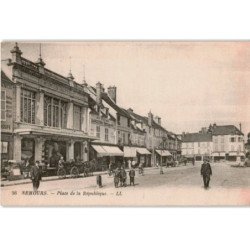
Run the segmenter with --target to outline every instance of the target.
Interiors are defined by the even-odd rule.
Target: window
[[[120,125],[120,115],[117,115],[117,124]]]
[[[224,153],[225,149],[224,144],[221,144],[221,151],[223,151]]]
[[[241,142],[242,140],[242,138],[240,137],[238,137],[238,142]]]
[[[234,147],[235,146],[231,145],[231,151],[234,151]]]
[[[125,143],[125,133],[123,133],[123,143]]]
[[[30,91],[23,89],[21,91],[21,120],[22,122],[35,124],[35,92]]]
[[[74,105],[74,117],[73,122],[74,120],[73,124],[74,124],[73,126],[75,130],[81,130],[81,107],[79,106]]]
[[[233,137],[231,137],[230,140],[231,142],[235,142],[235,138]]]
[[[109,141],[109,132],[108,128],[105,128],[105,141]]]
[[[6,120],[6,91],[2,90],[1,91],[1,119],[2,121]]]
[[[44,99],[44,125],[46,126],[55,127],[59,127],[66,128],[67,126],[67,103],[62,101],[58,99],[47,96],[45,96]]]
[[[100,126],[96,126],[96,137],[100,138]]]
[[[61,127],[63,128],[67,128],[67,103],[62,101],[61,102]]]

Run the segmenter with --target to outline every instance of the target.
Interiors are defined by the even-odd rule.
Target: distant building
[[[209,157],[209,159],[212,155],[213,150],[212,135],[213,134],[205,132],[202,132],[198,133],[187,133],[183,134],[182,141],[182,155],[188,158],[191,158],[196,160],[197,161],[201,161],[205,158],[203,157]]]
[[[213,147],[213,156],[214,160],[220,160],[222,159],[232,161],[236,161],[238,156],[239,157],[243,158],[245,155],[244,150],[245,152],[244,145],[244,135],[241,131],[240,129],[233,125],[225,125],[221,126],[214,124],[215,125],[210,125],[209,129],[212,133]]]
[[[218,125],[214,124],[209,126],[209,128],[204,128],[198,133],[183,133],[182,138],[182,155],[188,158],[192,158],[192,157],[196,160],[202,160],[206,157],[210,157],[215,161],[222,160],[235,161],[240,158],[244,158],[244,134],[236,126],[232,125]]]
[[[250,155],[250,133],[248,133],[248,139],[246,144],[245,145],[246,156],[249,157]]]

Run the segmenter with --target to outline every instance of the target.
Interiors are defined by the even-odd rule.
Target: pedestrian
[[[201,174],[203,177],[204,187],[205,189],[209,188],[210,177],[212,174],[212,170],[208,160],[206,159],[205,158],[201,168]]]
[[[100,189],[102,186],[102,176],[101,175],[97,175],[96,179],[97,185]]]
[[[38,190],[40,184],[41,178],[42,180],[42,175],[41,171],[39,167],[39,161],[37,161],[34,163],[36,164],[31,167],[30,174],[33,186],[33,190],[36,191]]]
[[[115,188],[118,188],[120,176],[120,172],[119,169],[116,169],[114,173],[114,182]]]
[[[130,187],[133,183],[133,187],[135,185],[134,182],[135,175],[135,171],[136,170],[132,169],[129,171],[130,183]]]
[[[126,186],[126,182],[127,174],[124,168],[122,168],[120,172],[120,185],[121,187],[125,187]]]

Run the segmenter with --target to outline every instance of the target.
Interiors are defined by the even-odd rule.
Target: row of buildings
[[[226,125],[220,126],[213,124],[207,128],[203,128],[197,133],[183,133],[182,138],[182,155],[188,158],[193,158],[197,161],[200,161],[207,157],[216,161],[222,160],[233,161],[239,160],[245,157],[245,152],[244,135],[241,130],[241,123],[238,129],[235,125]]]
[[[150,111],[147,116],[138,115],[131,109],[124,109],[117,104],[117,90],[116,86],[109,86],[106,91],[104,87],[99,81],[95,86],[90,86],[84,81],[80,84],[75,81],[71,72],[65,77],[47,69],[41,55],[35,63],[23,57],[17,42],[11,52],[13,58],[2,60],[1,81],[1,156],[2,160],[28,161],[33,162],[37,160],[47,162],[55,166],[62,155],[67,161],[72,159],[86,161],[96,158],[101,165],[107,166],[109,162],[124,161],[129,164],[132,160],[144,163],[147,167],[161,161],[164,165],[168,157],[177,158],[181,153],[181,140],[177,135],[166,130],[161,124],[161,118],[153,115]]]

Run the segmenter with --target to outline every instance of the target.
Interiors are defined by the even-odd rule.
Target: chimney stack
[[[103,87],[101,83],[99,82],[97,83],[96,84],[96,101],[98,106],[100,106],[102,103],[102,97]]]
[[[152,115],[151,110],[148,114],[148,125],[151,127],[153,123],[153,113]]]
[[[243,124],[239,123],[239,128],[242,133],[242,125]]]
[[[109,96],[114,102],[115,104],[117,100],[116,93],[117,95],[117,87],[115,86],[109,86],[107,90]]]

